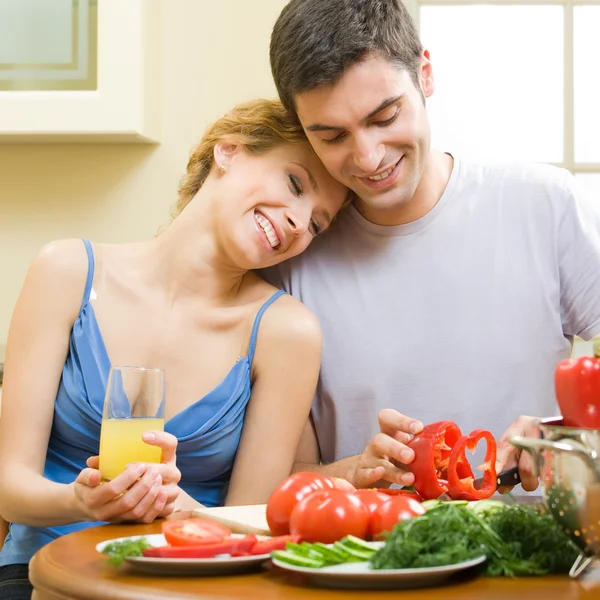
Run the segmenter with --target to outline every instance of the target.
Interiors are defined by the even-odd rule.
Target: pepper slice
[[[212,558],[219,555],[228,554],[238,545],[239,540],[234,538],[230,538],[220,542],[193,546],[162,546],[149,548],[143,551],[143,557],[160,558],[180,558],[184,559],[201,558]]]
[[[469,501],[486,499],[493,495],[497,488],[496,471],[495,465],[496,461],[496,443],[492,434],[488,431],[479,429],[473,431],[468,435],[461,436],[454,445],[450,453],[448,471],[448,493],[454,500],[465,500]],[[483,465],[483,482],[479,489],[474,488],[474,476],[466,455],[466,450],[474,451],[480,440],[486,440],[486,453]]]
[[[415,453],[415,457],[408,467],[415,477],[413,488],[424,500],[435,499],[448,491],[448,470],[451,451],[462,434],[460,429],[453,421],[445,420],[428,425],[407,444]],[[455,467],[460,477],[465,477],[472,473],[469,465],[460,461]]]

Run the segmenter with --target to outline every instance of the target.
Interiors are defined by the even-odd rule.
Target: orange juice
[[[128,464],[134,462],[161,463],[162,451],[159,447],[146,444],[142,439],[142,433],[151,430],[164,430],[164,418],[125,418],[123,419],[103,419],[101,427],[100,444],[100,469],[103,480],[111,480],[123,472]]]

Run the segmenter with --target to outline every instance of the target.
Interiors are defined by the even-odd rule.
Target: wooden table
[[[308,586],[305,582],[273,568],[268,568],[259,573],[224,577],[152,577],[136,575],[127,565],[117,570],[106,564],[106,558],[95,551],[95,545],[101,541],[122,536],[160,533],[160,522],[145,526],[102,526],[67,535],[52,542],[35,554],[30,565],[30,577],[35,589],[33,600],[151,600],[159,598],[209,600],[339,600],[359,597],[372,599],[405,597],[411,600],[492,600],[522,598],[542,598],[546,600],[588,600],[600,598],[600,567],[588,570],[579,580],[572,580],[567,576],[554,576],[516,579],[463,576],[444,586],[401,591],[355,591],[322,589]]]

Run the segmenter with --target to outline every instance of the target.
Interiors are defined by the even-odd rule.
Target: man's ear
[[[222,141],[216,144],[214,148],[214,159],[218,168],[221,172],[225,172],[231,164],[231,162],[239,147],[238,145],[230,142]]]
[[[435,81],[434,81],[432,65],[430,61],[430,54],[428,50],[424,49],[421,56],[421,62],[419,74],[419,80],[424,97],[427,98],[431,96],[435,90]]]

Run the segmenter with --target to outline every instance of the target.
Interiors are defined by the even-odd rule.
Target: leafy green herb
[[[449,503],[441,503],[432,508],[424,515],[398,523],[388,537],[384,546],[369,559],[373,569],[389,569],[439,566],[465,561],[485,554],[487,558],[485,567],[487,575],[523,576],[567,572],[578,555],[578,551],[551,516],[532,506],[520,505],[506,507],[479,514],[466,506]]]
[[[119,567],[127,557],[138,557],[142,556],[144,550],[152,547],[145,537],[143,537],[136,539],[128,539],[107,544],[101,552],[109,556],[108,562],[114,566]]]

